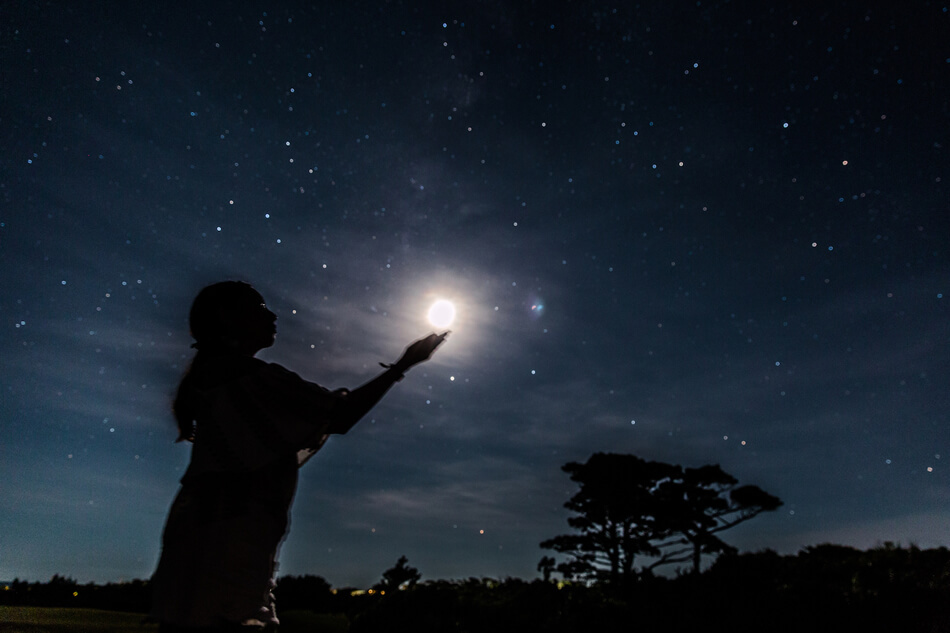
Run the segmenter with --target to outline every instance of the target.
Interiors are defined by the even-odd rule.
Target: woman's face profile
[[[201,291],[193,304],[189,319],[192,332],[199,346],[205,345],[207,349],[229,349],[241,354],[253,355],[258,351],[274,344],[276,333],[276,315],[268,309],[263,297],[250,284],[229,281],[211,285]]]
[[[277,316],[267,308],[264,298],[257,291],[250,290],[247,294],[247,298],[240,301],[233,309],[233,313],[222,315],[222,321],[228,324],[232,337],[242,352],[253,354],[262,349],[272,346],[276,337],[276,326]]]

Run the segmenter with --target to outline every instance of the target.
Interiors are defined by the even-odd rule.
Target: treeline
[[[648,630],[652,632],[769,631],[783,632],[802,631],[925,632],[950,631],[950,549],[926,549],[888,544],[866,551],[835,545],[810,546],[796,555],[780,555],[772,551],[721,556],[709,569],[699,574],[687,573],[673,577],[644,577],[631,584],[585,583],[479,579],[421,582],[406,590],[351,595],[338,590],[334,595],[322,579],[313,576],[283,578],[278,588],[278,603],[282,609],[309,609],[325,613],[346,613],[352,633],[403,630],[430,632],[531,631],[541,633]]]
[[[151,593],[149,582],[144,580],[99,585],[93,583],[81,584],[70,577],[55,575],[47,582],[28,582],[17,579],[3,585],[0,594],[0,605],[15,606],[68,607],[105,609],[106,610],[145,613],[150,609]]]
[[[404,582],[390,574],[371,590],[334,589],[320,576],[287,576],[280,578],[276,592],[279,613],[298,611],[345,616],[352,633],[409,630],[420,632],[480,632],[531,631],[541,633],[648,630],[652,632],[705,631],[804,631],[921,632],[950,631],[950,549],[903,547],[888,543],[866,551],[835,545],[809,547],[795,555],[780,555],[772,551],[725,555],[700,574],[686,573],[673,577],[642,577],[625,586],[607,582],[581,583],[560,580],[482,579],[420,581],[402,558],[397,566]],[[103,585],[81,584],[56,575],[47,583],[12,582],[0,594],[0,603],[9,605],[68,606],[147,612],[149,599],[147,580]]]

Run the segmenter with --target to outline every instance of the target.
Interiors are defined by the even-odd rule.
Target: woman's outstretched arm
[[[387,370],[363,385],[351,391],[344,391],[332,414],[333,421],[329,429],[329,433],[340,434],[345,433],[376,405],[394,383],[402,379],[406,371],[413,366],[429,359],[436,348],[444,342],[448,332],[441,334],[431,334],[411,344],[396,363],[384,366]]]

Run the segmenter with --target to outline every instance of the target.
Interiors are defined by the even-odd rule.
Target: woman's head
[[[252,356],[258,351],[273,344],[276,333],[276,315],[267,308],[263,298],[250,284],[238,281],[225,281],[208,286],[201,290],[193,302],[189,316],[191,332],[196,341],[195,345],[201,352],[213,354],[238,354]],[[179,386],[174,405],[174,412],[179,428],[179,440],[194,441],[195,423],[200,406],[200,397],[194,386],[197,358]]]
[[[191,332],[196,341],[195,346],[200,350],[230,351],[252,355],[258,351],[273,344],[276,333],[276,315],[268,309],[262,296],[249,284],[239,281],[226,281],[210,285],[201,290],[193,302],[189,317]]]

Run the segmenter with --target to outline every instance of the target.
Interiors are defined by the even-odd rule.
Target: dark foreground
[[[363,633],[411,631],[416,632],[501,633],[509,631],[546,633],[635,631],[664,632],[848,632],[950,633],[950,552],[945,548],[926,550],[888,545],[865,552],[839,546],[826,545],[808,548],[796,556],[781,556],[770,551],[722,558],[705,573],[674,578],[641,578],[628,583],[585,584],[541,581],[474,579],[455,581],[428,581],[398,590],[381,584],[371,590],[333,589],[319,576],[281,577],[277,592],[282,633],[352,632]],[[0,620],[0,633],[25,632],[33,633],[138,631],[149,633],[157,630],[154,624],[143,624],[143,615],[148,609],[148,582],[139,581],[101,586],[81,584],[56,576],[48,583],[11,583],[0,594]]]

